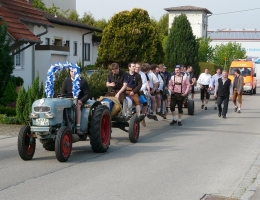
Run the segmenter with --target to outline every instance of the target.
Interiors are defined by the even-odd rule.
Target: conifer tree
[[[199,71],[198,60],[198,48],[199,46],[197,41],[194,35],[193,34],[191,26],[185,14],[181,14],[181,15],[175,17],[170,30],[167,41],[165,51],[165,64],[169,67],[174,67],[179,64],[186,65],[192,65],[198,75]]]
[[[44,97],[44,87],[43,82],[41,82],[39,90],[39,96],[38,94],[39,99]]]
[[[24,109],[23,113],[23,117],[24,121],[25,122],[29,120],[29,114],[31,113],[32,99],[31,101],[32,95],[32,88],[28,87],[27,94],[26,98],[27,96],[27,98]]]
[[[10,42],[11,42],[8,36],[7,35],[7,25],[6,23],[4,24],[0,24],[0,96],[1,98],[9,81],[14,68],[13,61],[13,57],[10,53]]]
[[[24,113],[27,101],[27,94],[25,88],[22,86],[18,95],[16,103],[16,112],[17,118],[20,122],[24,123],[28,117],[25,120],[24,115]]]

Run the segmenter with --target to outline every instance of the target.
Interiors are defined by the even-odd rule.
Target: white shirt
[[[140,90],[140,91],[144,91],[147,90],[148,83],[146,75],[141,71],[139,73],[141,77],[142,81],[142,86]]]
[[[198,83],[198,84],[203,85],[210,85],[211,77],[211,75],[209,74],[203,73],[199,76]]]
[[[162,78],[161,75],[157,74],[156,75],[159,81],[159,85],[158,89],[162,91],[164,86],[164,83]]]
[[[158,78],[156,76],[153,72],[149,71],[151,72],[148,72],[148,76],[150,81],[150,88],[154,88],[154,85],[159,82]]]

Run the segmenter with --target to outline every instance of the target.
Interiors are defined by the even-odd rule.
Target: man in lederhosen
[[[214,97],[217,98],[218,106],[218,112],[219,110],[218,116],[221,117],[221,114],[225,120],[226,118],[226,114],[228,110],[229,97],[230,98],[232,98],[233,90],[232,84],[230,79],[228,78],[228,74],[226,70],[223,70],[222,74],[222,78],[219,78],[215,85],[215,90]],[[222,108],[222,103],[224,104],[223,109]]]
[[[172,113],[173,119],[170,125],[175,125],[173,124],[178,123],[179,126],[182,126],[181,119],[183,111],[183,104],[185,96],[188,94],[190,87],[190,85],[188,77],[181,74],[180,68],[175,68],[175,75],[172,76],[169,82],[169,83],[168,87],[171,93],[171,99],[170,108]],[[175,115],[175,110],[176,104],[178,107],[178,120]]]

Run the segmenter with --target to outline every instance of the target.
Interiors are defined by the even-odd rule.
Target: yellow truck
[[[230,66],[229,73],[229,77],[233,83],[234,77],[234,70],[238,69],[240,70],[240,74],[244,77],[244,92],[250,94],[250,95],[255,94],[256,94],[256,88],[257,84],[255,66],[255,61],[243,59],[233,60]]]

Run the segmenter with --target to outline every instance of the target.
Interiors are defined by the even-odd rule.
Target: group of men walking
[[[235,106],[235,112],[240,113],[241,113],[242,99],[244,80],[242,75],[240,75],[240,72],[237,68],[235,71],[235,75],[233,83],[232,82],[228,77],[228,72],[224,69],[221,74],[221,68],[218,68],[213,76],[210,75],[208,69],[205,69],[205,72],[200,75],[198,79],[198,83],[200,87],[201,97],[200,95],[201,101],[202,103],[201,108],[207,110],[208,105],[208,101],[210,96],[211,91],[215,91],[214,92],[215,103],[214,110],[218,110],[218,116],[220,117],[222,116],[225,120],[228,110],[229,99],[232,99]],[[223,107],[222,109],[222,105],[223,103]]]

